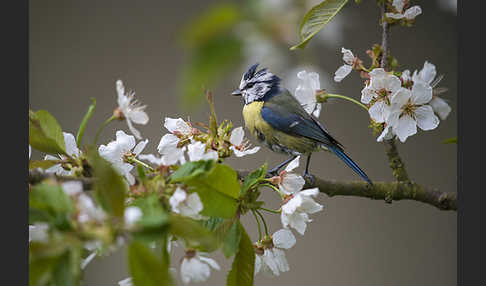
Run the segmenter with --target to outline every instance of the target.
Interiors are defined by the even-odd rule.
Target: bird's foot
[[[303,175],[303,177],[307,184],[311,186],[314,186],[316,181],[315,176],[314,176],[307,172],[306,171]]]
[[[280,168],[274,168],[268,171],[267,172],[267,176],[271,177],[276,176],[278,176],[278,172]]]

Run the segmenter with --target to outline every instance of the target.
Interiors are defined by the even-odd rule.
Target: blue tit
[[[289,155],[289,158],[268,172],[273,175],[277,174],[280,169],[299,155],[307,155],[304,177],[314,183],[314,179],[309,173],[309,166],[312,153],[321,150],[326,150],[335,154],[348,166],[367,182],[372,185],[371,181],[353,160],[344,153],[342,144],[332,137],[322,124],[314,117],[307,113],[295,97],[286,89],[280,86],[280,78],[270,72],[265,68],[257,71],[258,64],[254,64],[243,76],[239,88],[232,92],[232,95],[240,96],[244,99],[243,115],[246,128],[261,142],[273,151]]]

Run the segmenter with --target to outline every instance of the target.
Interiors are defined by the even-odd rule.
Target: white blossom
[[[82,152],[77,148],[76,140],[73,134],[64,132],[63,133],[65,145],[65,150],[68,155],[74,158],[78,158]],[[45,170],[48,173],[54,173],[60,176],[69,176],[73,174],[72,170],[65,170],[60,163],[52,166]],[[50,155],[46,155],[44,160],[65,160],[68,158],[64,155],[58,155],[58,157]]]
[[[132,286],[134,285],[132,279],[132,277],[128,277],[128,278],[122,280],[118,282],[119,286]]]
[[[210,149],[206,151],[206,144],[199,141],[195,141],[197,142],[188,145],[188,152],[187,153],[191,162],[193,161],[206,160],[217,160],[218,158],[218,154],[215,150]]]
[[[338,68],[339,69],[335,72],[334,81],[339,82],[343,79],[352,71],[352,67],[354,63],[355,57],[351,50],[345,49],[344,47],[340,50],[343,54],[343,60],[345,64]]]
[[[303,187],[305,185],[305,181],[303,177],[292,172],[296,168],[299,166],[300,155],[288,164],[284,170],[280,172],[279,176],[275,177],[280,191],[281,191],[285,194],[291,194],[299,192]]]
[[[291,227],[295,229],[299,233],[303,235],[306,229],[307,223],[313,221],[309,218],[308,214],[312,214],[322,210],[323,206],[315,202],[312,197],[316,197],[319,192],[318,188],[313,188],[301,191],[295,194],[291,195],[291,199],[286,202],[281,208],[281,221],[284,228]]]
[[[191,282],[202,282],[207,280],[210,276],[211,268],[218,270],[220,270],[220,267],[215,260],[202,256],[202,253],[198,253],[192,250],[191,251],[187,251],[185,256],[182,261],[180,271],[181,278],[184,284],[187,284]]]
[[[422,13],[420,6],[416,5],[405,10],[404,11],[405,1],[407,0],[394,0],[392,4],[395,9],[396,9],[397,13],[393,13],[389,12],[385,13],[386,17],[396,19],[404,19],[411,20],[416,19],[414,18]]]
[[[148,123],[149,118],[144,110],[147,106],[141,106],[134,98],[135,93],[131,91],[127,94],[125,92],[125,88],[121,80],[117,80],[116,84],[118,108],[121,112],[126,120],[129,128],[133,135],[138,139],[142,139],[139,131],[134,128],[132,122],[136,124],[140,124],[144,125]]]
[[[130,227],[136,224],[136,222],[140,220],[143,214],[141,209],[138,207],[134,206],[130,206],[124,209],[124,218],[125,224],[129,227]]]
[[[75,196],[82,193],[83,191],[83,186],[81,181],[66,181],[61,184],[61,187],[64,192],[65,193],[69,196]]]
[[[31,150],[31,146],[29,143],[29,161],[31,157],[32,148]]]
[[[435,115],[431,106],[426,104],[432,99],[432,90],[430,86],[420,82],[415,82],[411,90],[402,88],[391,98],[391,110],[388,118],[387,119],[387,124],[393,128],[393,132],[397,135],[401,142],[405,142],[409,136],[416,134],[417,130],[417,126],[423,130],[431,130],[436,128],[439,123],[439,118]]]
[[[93,252],[89,254],[86,258],[82,260],[81,265],[80,265],[82,270],[84,270],[89,263],[95,258],[97,254],[96,252]]]
[[[40,242],[45,243],[47,242],[49,237],[48,233],[49,225],[46,223],[42,222],[38,222],[32,225],[29,225],[29,242],[33,241],[36,242]]]
[[[186,122],[181,118],[176,119],[172,118],[166,117],[164,122],[164,126],[171,134],[165,134],[161,139],[159,144],[157,148],[158,152],[162,155],[161,160],[162,165],[172,165],[177,163],[184,164],[186,161],[184,155],[186,148],[185,146],[179,147],[179,144],[181,140],[180,137],[184,138],[184,137],[192,141],[192,127]]]
[[[412,78],[413,82],[421,82],[425,83],[433,88],[438,84],[442,77],[436,77],[436,73],[437,74],[435,65],[426,61],[422,69],[418,72],[414,71]],[[452,110],[448,103],[443,99],[436,95],[433,95],[432,99],[428,104],[433,108],[434,112],[438,115],[441,120],[445,120],[451,111]]]
[[[104,145],[99,146],[98,150],[100,155],[112,164],[115,169],[122,175],[125,176],[130,185],[133,185],[135,182],[135,178],[130,172],[134,167],[133,165],[126,162],[125,157],[130,156],[137,157],[143,150],[148,142],[148,138],[144,141],[140,141],[136,146],[135,144],[136,142],[134,137],[120,130],[116,132],[116,140],[109,143],[106,146]]]
[[[370,83],[362,90],[361,103],[368,104],[375,100],[368,110],[371,118],[378,123],[385,122],[390,110],[389,101],[401,87],[401,82],[399,78],[393,75],[387,74],[383,68],[375,68],[369,73],[370,77]]]
[[[203,205],[198,194],[195,192],[188,195],[186,191],[178,187],[169,200],[169,204],[170,204],[173,211],[184,216],[190,217],[194,219],[200,219],[203,217],[199,214],[203,209]]]
[[[302,81],[298,85],[295,91],[294,96],[308,113],[314,115],[315,117],[319,117],[322,105],[316,101],[316,91],[320,90],[319,74],[315,72],[307,72],[304,70],[297,73],[297,77]]]
[[[244,140],[244,132],[243,127],[239,127],[232,130],[230,137],[230,143],[233,145],[229,147],[234,153],[237,157],[244,157],[242,156],[253,154],[259,151],[260,147],[258,146],[255,147],[251,149],[249,149],[250,146],[247,140]]]
[[[289,249],[295,245],[296,241],[295,237],[290,230],[286,229],[282,229],[272,234],[272,247],[266,248],[264,246],[264,254],[255,254],[255,275],[261,271],[268,275],[274,274],[272,275],[278,276],[280,272],[284,272],[289,271],[289,266],[285,254],[284,250]]]
[[[93,222],[102,222],[106,218],[106,214],[101,207],[95,205],[95,204],[91,197],[83,193],[78,196],[76,201],[76,205],[78,209],[78,220],[80,223]]]

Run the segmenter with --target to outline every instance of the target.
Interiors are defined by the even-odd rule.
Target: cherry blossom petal
[[[352,70],[352,66],[345,64],[337,69],[334,76],[334,81],[339,82],[341,82]]]
[[[427,61],[426,60],[422,69],[418,74],[418,78],[426,83],[430,85],[436,76],[437,72],[436,73],[436,68],[434,64],[430,63]]]
[[[236,146],[238,146],[242,144],[244,137],[244,132],[243,127],[238,127],[232,130],[230,138],[230,143]]]
[[[385,15],[387,18],[398,19],[396,20],[404,18],[404,14],[398,13],[386,13]]]
[[[393,127],[396,134],[402,143],[405,142],[408,137],[417,133],[417,130],[416,121],[408,115],[404,115],[398,119],[398,121],[397,125]]]
[[[390,112],[396,111],[401,109],[401,107],[405,105],[412,96],[412,94],[409,89],[403,88],[401,88],[395,92],[391,97],[390,104],[391,102],[391,108]]]
[[[285,254],[283,250],[276,248],[274,248],[273,247],[272,252],[273,250],[274,260],[280,272],[286,272],[290,270]]]
[[[130,226],[135,224],[141,218],[143,214],[141,209],[138,207],[134,206],[130,206],[126,208],[125,207],[124,216],[124,220],[126,225]]]
[[[262,258],[264,266],[265,264],[270,269],[275,276],[277,276],[280,274],[278,265],[277,264],[275,260],[274,254],[272,250],[270,249],[265,249]]]
[[[120,130],[119,130],[117,131],[116,132],[116,142],[119,148],[124,152],[128,151],[135,147],[136,142],[134,137],[130,135],[127,135],[124,131]]]
[[[197,257],[202,261],[204,262],[213,268],[213,269],[220,270],[220,267],[217,262],[213,259],[201,256]]]
[[[137,156],[141,153],[146,146],[148,142],[148,139],[147,139],[143,141],[140,141],[135,147],[133,151],[133,153]]]
[[[73,134],[64,132],[63,133],[65,145],[65,149],[67,154],[74,157],[79,157],[79,154],[80,152],[77,146],[76,141],[76,140]]]
[[[343,61],[349,65],[352,65],[354,61],[355,56],[354,55],[351,50],[347,49],[345,49],[344,46],[341,50],[341,51],[343,54]]]
[[[452,109],[451,108],[447,102],[443,99],[437,96],[434,96],[432,100],[428,103],[433,109],[435,113],[439,116],[441,120],[445,120],[448,116]]]
[[[82,181],[66,181],[61,184],[61,186],[64,192],[65,193],[69,196],[75,196],[83,192],[83,186],[81,182]]]
[[[280,248],[285,249],[289,249],[294,246],[296,242],[296,238],[295,237],[290,230],[286,229],[280,229],[272,235],[272,239],[274,246]]]
[[[388,75],[385,80],[384,85],[385,83],[385,89],[393,93],[400,89],[401,87],[401,80],[396,76],[392,75]]]
[[[139,159],[147,161],[155,165],[162,165],[162,158],[160,158],[158,157],[153,154],[140,154],[138,157]]]
[[[393,138],[394,134],[392,129],[392,125],[388,124],[384,129],[380,135],[377,139],[377,142],[382,142],[384,140],[389,140]]]
[[[169,132],[173,133],[176,131],[181,133],[182,134],[187,135],[191,134],[192,130],[190,126],[181,118],[175,119],[167,117],[166,116],[164,126]]]
[[[404,12],[404,17],[409,20],[415,19],[414,18],[422,13],[420,6],[416,5],[412,7],[411,7]]]
[[[422,105],[424,106],[417,107],[415,110],[415,115],[417,120],[417,124],[419,128],[426,131],[435,129],[439,124],[439,118],[435,115],[431,106],[429,105]]]
[[[169,154],[175,150],[173,149],[177,149],[177,146],[180,140],[178,137],[172,134],[165,134],[161,139],[157,148],[158,152],[162,155],[164,155]]]
[[[398,12],[402,12],[405,4],[405,0],[393,0],[393,3],[392,4],[394,7]]]
[[[282,177],[281,181],[279,185],[279,189],[285,194],[290,194],[299,192],[303,187],[305,185],[305,181],[303,177],[299,175],[292,173],[286,173],[282,175]]]
[[[376,101],[369,109],[368,111],[371,118],[375,121],[379,123],[380,123],[384,122],[387,116],[387,112],[388,106],[384,101]]]
[[[300,160],[300,155],[298,156],[289,163],[287,165],[285,169],[286,172],[290,172],[292,171],[299,166]]]
[[[137,124],[141,124],[144,125],[148,123],[149,119],[149,118],[146,112],[142,111],[144,107],[138,107],[137,109],[133,110],[129,113],[129,116],[130,120]]]
[[[428,103],[432,98],[433,93],[432,88],[428,84],[421,82],[416,82],[415,81],[412,87],[412,93],[411,100],[415,105],[419,105]]]
[[[366,104],[370,103],[373,98],[377,96],[375,91],[371,88],[369,87],[365,87],[361,92],[361,102],[365,104]]]

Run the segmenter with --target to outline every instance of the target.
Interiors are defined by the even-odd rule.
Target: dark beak
[[[240,89],[238,89],[234,90],[231,94],[231,95],[236,96],[241,96],[242,94]]]

